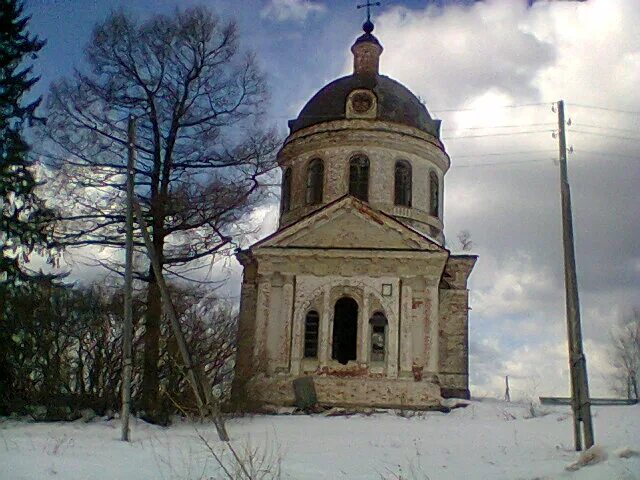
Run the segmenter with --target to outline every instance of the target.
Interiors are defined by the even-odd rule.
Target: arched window
[[[292,183],[291,174],[291,168],[286,168],[283,174],[282,183],[281,206],[281,212],[288,212],[291,208],[291,181]]]
[[[351,298],[347,297],[343,297],[337,301],[334,308],[333,331],[333,345],[332,358],[345,365],[351,360],[356,360],[357,356],[358,307],[357,302]]]
[[[318,312],[314,311],[311,311],[307,313],[305,320],[304,343],[304,358],[317,358],[318,346],[319,316]]]
[[[324,170],[323,161],[317,157],[309,163],[307,173],[306,196],[306,201],[307,205],[310,205],[322,203],[323,193],[323,184]]]
[[[385,362],[386,347],[387,327],[388,322],[384,314],[376,311],[370,320],[371,331],[371,354],[370,358],[371,362]]]
[[[437,175],[435,171],[430,171],[430,215],[437,217],[439,216],[439,180]]]
[[[412,186],[412,174],[411,165],[406,161],[400,160],[395,163],[395,204],[398,205],[410,207],[411,206]]]
[[[369,159],[364,155],[357,155],[351,158],[350,163],[349,188],[349,193],[354,196],[364,201],[368,200],[369,161]]]

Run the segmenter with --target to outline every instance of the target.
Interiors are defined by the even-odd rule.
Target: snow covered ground
[[[620,458],[615,452],[624,446],[640,451],[640,406],[594,408],[594,419],[597,442],[609,454],[606,461],[571,472],[564,468],[578,457],[572,449],[572,422],[569,409],[562,407],[537,407],[547,415],[530,419],[527,405],[484,400],[472,402],[466,409],[457,409],[448,414],[431,412],[405,419],[393,412],[345,417],[301,416],[256,416],[229,420],[228,426],[234,445],[241,451],[249,445],[273,461],[266,462],[274,466],[280,458],[283,479],[428,479],[432,480],[461,479],[544,479],[615,480],[640,479],[640,457]],[[230,453],[217,441],[213,426],[179,422],[166,429],[135,420],[132,432],[133,443],[127,444],[119,441],[119,421],[97,419],[89,423],[34,423],[5,419],[0,421],[0,479],[129,480],[198,480],[223,478],[195,428],[209,441],[215,452],[228,459]]]

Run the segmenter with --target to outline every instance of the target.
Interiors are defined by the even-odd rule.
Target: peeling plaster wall
[[[280,228],[288,225],[324,205],[348,193],[349,167],[350,157],[363,152],[370,160],[369,191],[369,204],[400,219],[405,219],[420,230],[432,236],[440,242],[444,242],[442,217],[444,193],[444,174],[449,166],[449,159],[437,140],[424,133],[412,128],[379,121],[366,123],[352,120],[348,122],[329,122],[304,129],[291,137],[280,152],[279,161],[282,168],[292,168],[292,183],[291,210],[280,217]],[[394,206],[394,187],[395,163],[398,159],[408,161],[412,167],[412,207]],[[319,205],[306,205],[306,193],[307,169],[309,162],[320,157],[324,162],[323,202]],[[435,217],[429,215],[429,174],[433,170],[439,177],[439,216]],[[336,128],[336,123],[344,128]]]
[[[465,285],[476,259],[471,256],[453,256],[442,250],[430,251],[421,246],[404,250],[368,250],[346,248],[361,241],[357,236],[340,236],[340,248],[309,248],[282,246],[288,242],[306,242],[310,235],[321,243],[324,234],[329,240],[332,223],[325,223],[321,216],[298,233],[280,236],[279,245],[258,247],[249,254],[251,262],[246,261],[241,310],[241,329],[252,344],[248,349],[244,338],[239,351],[238,372],[247,372],[245,364],[254,366],[245,378],[254,377],[247,394],[253,401],[289,404],[292,400],[292,381],[300,376],[311,375],[317,383],[319,399],[322,403],[335,404],[411,406],[417,408],[443,396],[468,396],[468,292]],[[333,321],[335,303],[345,295],[358,303],[357,359],[344,365],[332,359]],[[382,312],[387,318],[385,361],[372,363],[370,359],[371,331],[369,320],[375,312]],[[318,358],[303,358],[305,316],[311,309],[319,313]],[[386,240],[397,238],[388,226]],[[248,363],[245,355],[252,356]]]
[[[258,272],[253,351],[256,378],[249,393],[254,401],[287,404],[293,402],[291,382],[300,375],[312,375],[315,379],[320,402],[330,404],[340,404],[417,407],[430,405],[440,399],[437,370],[432,368],[438,347],[438,337],[432,338],[432,326],[439,323],[437,306],[438,299],[436,286],[446,258],[439,253],[405,253],[414,257],[422,257],[425,275],[402,278],[392,273],[398,266],[398,260],[385,263],[362,259],[326,252],[300,259],[282,252],[280,256],[257,256]],[[348,296],[358,302],[358,338],[357,359],[344,366],[331,358],[334,305],[342,296]],[[370,364],[371,334],[369,320],[375,312],[383,312],[387,319],[386,360],[381,364]],[[311,310],[317,310],[320,317],[318,359],[303,358],[305,316]],[[333,269],[325,270],[331,259],[337,260],[336,269],[352,272],[349,276],[332,273]],[[422,263],[416,258],[411,263],[415,273]],[[391,286],[389,295],[382,296],[383,285]],[[309,273],[316,268],[322,268],[323,275]],[[381,260],[385,260],[385,254],[377,253]]]
[[[441,399],[439,386],[430,382],[416,382],[411,379],[397,380],[389,380],[384,378],[342,377],[317,375],[313,378],[319,402],[323,404],[345,406],[373,406],[393,408],[409,407],[414,408],[424,408],[435,407],[440,404]],[[258,402],[279,405],[294,405],[294,393],[291,378],[257,376],[250,381],[249,390],[253,396]]]
[[[468,397],[468,292],[464,290],[441,290],[440,295],[441,324],[440,333],[440,373],[439,377],[442,385],[451,391],[452,396]]]
[[[297,278],[297,294],[295,304],[293,321],[296,326],[292,352],[293,364],[292,373],[311,372],[324,368],[341,369],[341,365],[331,358],[332,347],[333,309],[336,301],[345,296],[353,298],[358,304],[358,352],[356,362],[358,366],[366,367],[370,349],[370,337],[369,320],[375,312],[382,311],[386,316],[388,323],[387,345],[388,355],[386,367],[387,375],[394,376],[397,370],[397,354],[398,278],[382,277],[374,278],[362,276],[356,277],[329,276],[321,277],[303,275]],[[320,313],[320,339],[318,359],[302,359],[303,354],[304,322],[307,312],[313,309]],[[386,297],[381,295],[383,283],[392,286],[392,295]]]

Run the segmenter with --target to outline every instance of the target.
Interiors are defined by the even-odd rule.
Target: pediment
[[[444,251],[438,244],[395,219],[348,195],[328,205],[258,243],[251,248],[289,248],[354,249]]]

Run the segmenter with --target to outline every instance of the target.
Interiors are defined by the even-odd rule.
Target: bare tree
[[[267,95],[265,81],[252,55],[240,53],[236,23],[223,21],[204,8],[178,11],[171,17],[157,15],[142,24],[121,13],[114,14],[96,28],[85,52],[89,69],[53,85],[49,99],[45,135],[46,155],[53,161],[58,198],[65,217],[58,232],[61,243],[67,247],[95,245],[104,250],[100,264],[112,271],[121,272],[120,253],[124,245],[126,147],[128,115],[136,116],[138,125],[136,147],[138,154],[135,189],[151,229],[155,250],[167,275],[187,279],[198,277],[198,271],[208,266],[216,255],[228,253],[234,248],[233,238],[243,232],[242,219],[260,197],[260,178],[274,166],[273,155],[278,144],[275,133],[263,129]],[[158,367],[162,308],[157,281],[149,265],[145,264],[133,274],[147,285],[144,342],[143,404],[149,415],[158,409]],[[139,252],[145,247],[139,235],[135,240],[135,247]]]
[[[473,246],[473,242],[471,239],[471,235],[470,231],[465,229],[460,231],[457,236],[458,241],[460,245],[461,250],[466,252],[471,250]]]
[[[622,395],[624,395],[629,399],[639,399],[640,365],[640,308],[634,308],[629,315],[622,317],[617,327],[612,334],[612,348],[611,353],[613,365],[617,370],[612,382],[614,389]]]

